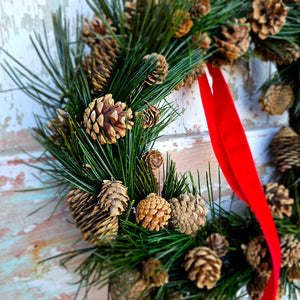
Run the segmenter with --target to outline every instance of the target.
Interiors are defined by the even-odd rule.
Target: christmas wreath
[[[217,84],[223,82],[219,67],[236,63],[254,56],[276,63],[278,72],[262,86],[259,105],[267,114],[280,114],[289,109],[290,127],[282,127],[272,140],[271,148],[281,179],[276,182],[263,185],[264,198],[260,206],[269,205],[279,237],[281,256],[277,256],[281,268],[278,297],[286,292],[291,300],[299,296],[300,264],[300,194],[299,190],[300,150],[300,95],[299,90],[300,58],[300,2],[296,0],[256,0],[252,1],[208,0],[142,0],[124,1],[86,0],[95,14],[92,20],[79,18],[75,42],[71,41],[69,24],[60,11],[52,15],[57,53],[55,58],[49,49],[47,40],[37,36],[33,43],[42,64],[53,83],[44,82],[19,62],[19,69],[14,69],[8,62],[4,68],[17,85],[44,107],[46,118],[36,117],[35,137],[45,148],[42,171],[52,177],[52,185],[61,186],[57,193],[59,199],[66,202],[76,226],[80,229],[83,239],[91,243],[91,247],[64,254],[60,261],[64,264],[80,255],[86,256],[76,270],[80,277],[80,287],[86,287],[87,293],[90,287],[108,285],[111,299],[235,299],[238,292],[245,286],[250,299],[275,299],[277,289],[276,272],[271,274],[272,267],[276,271],[276,255],[270,254],[272,238],[267,238],[254,205],[243,188],[238,194],[243,199],[244,193],[252,210],[242,216],[222,208],[213,196],[213,184],[208,170],[207,174],[208,199],[201,197],[199,176],[190,173],[178,174],[175,163],[169,156],[164,160],[160,152],[155,149],[155,142],[163,131],[179,114],[173,104],[164,99],[174,90],[190,86],[195,80],[199,80],[202,98],[207,97],[207,117],[214,108],[209,105],[220,93],[216,85],[212,96],[205,73],[206,65]],[[220,166],[236,174],[225,142],[225,152],[219,151],[220,158],[226,152],[223,160],[219,160]],[[222,140],[214,135],[223,135],[216,118],[209,119],[211,137],[215,144]],[[270,276],[275,276],[275,283],[263,294]],[[233,184],[239,192],[240,179],[234,179]],[[226,113],[226,102],[223,113],[214,112],[217,117]]]

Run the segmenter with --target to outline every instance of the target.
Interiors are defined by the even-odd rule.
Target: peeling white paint
[[[27,233],[31,231],[35,228],[36,228],[36,225],[32,225],[34,224],[30,225],[27,225],[29,226],[25,227],[23,231],[26,233]]]

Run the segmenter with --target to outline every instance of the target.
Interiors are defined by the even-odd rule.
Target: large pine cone
[[[70,118],[69,113],[61,109],[56,109],[56,110],[58,114],[57,118],[53,119],[51,119],[47,126],[53,134],[48,137],[51,142],[59,146],[63,145],[64,143],[64,139],[62,135],[67,135],[70,133],[69,126],[68,122]]]
[[[171,209],[171,213],[170,226],[175,229],[180,228],[179,232],[187,234],[194,236],[197,234],[197,230],[204,226],[206,222],[206,216],[209,210],[205,206],[205,201],[201,196],[197,195],[196,198],[193,194],[189,193],[180,195],[177,199],[173,197],[170,201]]]
[[[222,38],[213,37],[216,43],[216,47],[220,49],[216,56],[222,55],[230,64],[235,60],[240,57],[248,50],[250,43],[250,24],[246,22],[246,18],[241,19],[234,19],[234,24],[229,23],[225,26],[221,26],[222,34]]]
[[[273,115],[281,115],[287,110],[292,107],[294,100],[294,94],[292,88],[288,85],[283,85],[279,84],[281,85],[272,85],[267,91],[267,92],[262,94],[259,98],[259,105],[262,110],[268,114]]]
[[[283,127],[274,135],[271,145],[271,150],[273,155],[275,159],[275,163],[281,172],[284,172],[289,169],[300,167],[300,136],[291,128],[287,127]]]
[[[262,236],[258,236],[251,240],[247,246],[242,244],[242,248],[246,257],[247,262],[255,269],[256,269],[258,273],[267,273],[271,272],[272,266],[272,262],[268,247],[264,237]]]
[[[66,203],[71,212],[71,214],[74,220],[76,227],[78,227],[83,235],[83,239],[84,239],[98,246],[98,241],[109,241],[114,238],[115,238],[118,230],[118,217],[114,216],[111,216],[107,213],[103,213],[103,212],[99,205],[97,197],[89,194],[78,189],[73,189],[68,193]]]
[[[173,36],[175,38],[180,38],[187,35],[188,34],[190,30],[193,25],[193,21],[190,18],[190,14],[186,12],[176,31]],[[176,17],[183,14],[183,11],[179,10],[175,15],[175,17]]]
[[[159,287],[166,283],[168,283],[169,277],[168,273],[167,272],[163,267],[162,263],[158,260],[154,258],[151,258],[146,261],[141,264],[143,264],[142,273],[144,279],[152,285],[156,287]]]
[[[293,203],[294,205],[294,199],[290,198],[289,197],[289,190],[287,189],[282,185],[278,185],[278,183],[268,183],[263,186],[266,199],[273,216],[277,216],[283,218],[283,215],[290,217],[292,213]]]
[[[127,187],[123,186],[121,181],[115,181],[105,180],[104,179],[103,184],[101,191],[98,196],[100,207],[103,211],[108,211],[110,215],[111,216],[115,216],[120,215],[124,212],[128,205],[129,198],[127,194]]]
[[[148,286],[148,282],[142,278],[142,274],[137,270],[133,270],[122,274],[111,282],[109,288],[109,292],[112,300],[138,300],[136,299],[144,300],[149,299],[148,297],[149,291],[147,291]]]
[[[105,91],[109,79],[115,63],[120,53],[120,49],[115,39],[109,38],[104,39],[98,39],[97,43],[93,45],[93,51],[86,58],[83,62],[83,68],[87,74],[90,81],[92,93],[98,94]]]
[[[145,81],[148,85],[159,84],[161,84],[165,79],[168,74],[168,64],[164,56],[160,54],[154,53],[144,56],[144,60],[146,61],[150,60],[151,63],[154,63],[156,60],[156,67],[154,71],[150,74],[148,75],[146,80]]]
[[[158,122],[160,117],[160,115],[159,111],[156,106],[153,106],[149,105],[149,109],[148,107],[146,110],[138,112],[136,112],[136,116],[142,118],[142,125],[144,129],[155,126]]]
[[[184,267],[187,273],[190,280],[195,282],[198,288],[203,288],[206,286],[207,289],[212,289],[220,278],[221,272],[222,261],[219,259],[214,251],[206,247],[201,247],[201,246],[193,249],[186,254],[184,260]]]
[[[251,16],[251,22],[252,30],[257,34],[260,39],[266,39],[269,34],[276,35],[281,29],[285,23],[288,9],[281,0],[271,0],[267,1],[263,0],[254,0],[252,4],[253,10]]]
[[[136,217],[137,223],[141,223],[142,227],[154,231],[152,230],[160,231],[158,230],[168,224],[168,220],[170,219],[170,211],[171,213],[170,205],[165,199],[153,193],[151,193],[143,200],[139,202],[136,208]]]
[[[281,262],[281,267],[283,267],[287,266],[291,268],[298,265],[300,260],[300,241],[299,237],[291,235],[285,234],[280,237],[281,253],[282,253]]]
[[[116,140],[120,138],[125,136],[127,130],[132,130],[133,122],[128,120],[132,119],[132,112],[130,108],[125,112],[126,107],[125,103],[118,102],[115,104],[111,94],[108,94],[102,97],[94,99],[85,110],[83,119],[83,123],[87,133],[91,136],[94,141],[96,141],[98,137],[100,143],[103,145],[107,142],[109,144],[116,143]]]
[[[218,257],[222,257],[226,255],[228,251],[229,245],[229,243],[225,237],[217,233],[212,233],[214,234],[209,235],[205,241],[205,244],[212,250],[216,253]]]
[[[191,13],[192,17],[197,18],[202,17],[204,15],[208,14],[210,10],[211,6],[210,4],[210,0],[196,0],[192,11]]]

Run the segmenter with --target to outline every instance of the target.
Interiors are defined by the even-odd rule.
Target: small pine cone
[[[141,223],[142,227],[150,230],[151,231],[156,230],[157,232],[161,228],[168,224],[168,220],[170,219],[170,211],[171,213],[170,204],[166,200],[153,193],[151,193],[143,200],[139,202],[136,208],[136,217],[137,223]]]
[[[284,187],[283,185],[279,185],[278,183],[268,183],[263,186],[266,199],[270,209],[273,216],[275,216],[283,218],[285,214],[287,217],[291,217],[294,200],[295,199],[289,198],[289,190]]]
[[[257,276],[251,279],[247,285],[247,290],[249,297],[253,300],[260,300],[263,295],[264,291],[270,276],[269,274],[258,274]]]
[[[124,5],[124,10],[125,8],[123,15],[124,27],[128,29],[131,29],[132,27],[136,5],[136,0],[132,0],[134,1],[126,1]]]
[[[180,23],[177,29],[177,30],[173,36],[175,38],[180,38],[187,35],[188,34],[190,30],[193,25],[193,21],[190,18],[189,12],[188,14],[187,12],[184,16],[183,20]],[[175,14],[176,18],[178,15],[182,15],[183,12],[180,10]]]
[[[115,63],[120,53],[120,49],[115,39],[109,38],[105,39],[99,39],[97,43],[93,47],[93,52],[88,55],[83,62],[83,68],[86,73],[90,81],[92,93],[98,94],[105,91],[109,79]]]
[[[220,278],[221,272],[222,262],[217,256],[215,252],[209,248],[200,246],[195,248],[191,250],[185,255],[184,262],[184,266],[185,270],[188,274],[188,278],[196,283],[196,286],[200,289],[205,287],[205,285],[207,289],[212,289]]]
[[[100,144],[104,145],[107,141],[108,144],[116,143],[117,139],[125,136],[127,130],[132,130],[133,122],[128,120],[132,119],[132,112],[130,108],[126,111],[126,104],[124,103],[118,102],[115,104],[111,94],[107,94],[99,98],[94,99],[85,110],[83,120],[84,127],[86,131],[92,138],[95,141],[99,139]]]
[[[287,271],[287,277],[288,281],[298,282],[300,279],[300,263],[297,263],[295,266],[294,264],[292,268],[288,268]]]
[[[163,267],[162,263],[158,260],[154,258],[151,258],[146,261],[142,262],[143,266],[142,271],[143,278],[148,282],[155,287],[159,287],[166,283],[168,283],[169,277],[167,272]]]
[[[220,49],[219,53],[216,55],[222,55],[230,64],[235,60],[240,57],[248,50],[250,43],[250,24],[246,21],[246,17],[241,19],[234,19],[234,25],[228,22],[226,26],[221,27],[222,34],[222,38],[214,37],[216,47]]]
[[[136,299],[144,300],[148,299],[149,291],[146,290],[149,288],[148,282],[142,278],[142,274],[137,270],[133,270],[122,274],[118,277],[112,280],[109,287],[109,292],[112,300],[138,300]]]
[[[247,246],[242,244],[242,248],[246,257],[247,262],[255,269],[256,269],[258,273],[268,273],[271,271],[272,267],[272,263],[271,258],[265,238],[262,236],[258,236],[251,240]]]
[[[104,24],[101,24],[100,20],[97,15],[94,15],[94,19],[90,20],[86,17],[84,19],[88,26],[84,25],[83,27],[82,36],[83,34],[83,39],[85,43],[92,47],[98,42],[99,38],[99,36],[105,36],[110,35],[110,32]],[[116,28],[112,27],[112,21],[104,16],[104,19],[105,17],[107,23],[113,31],[116,31]]]
[[[281,253],[282,253],[281,262],[281,267],[283,267],[287,266],[291,268],[298,265],[300,260],[300,241],[299,237],[291,235],[285,234],[280,237]]]
[[[206,216],[209,210],[205,206],[205,201],[201,196],[197,195],[196,198],[193,194],[189,193],[187,194],[183,194],[179,196],[170,200],[171,209],[171,213],[170,226],[175,229],[180,228],[179,232],[191,235],[196,236],[198,230],[205,225],[206,221]]]
[[[152,169],[153,170],[159,169],[158,168],[162,165],[164,160],[162,154],[157,150],[152,150],[149,150],[142,154],[142,158],[146,165]]]
[[[201,64],[195,68],[194,69],[192,72],[187,75],[185,79],[178,84],[175,88],[175,90],[179,90],[183,87],[190,87],[194,82],[196,80],[203,74],[205,73],[206,64],[204,63],[202,64]]]
[[[128,205],[129,198],[127,194],[127,187],[123,186],[121,181],[115,181],[105,180],[104,179],[103,184],[101,191],[98,196],[100,207],[102,211],[109,211],[110,216],[115,216],[120,215],[124,212]]]
[[[197,18],[202,17],[204,15],[208,14],[210,10],[211,6],[210,4],[210,0],[196,0],[194,6],[194,7],[191,13],[192,17]]]
[[[275,163],[281,172],[284,172],[289,169],[300,167],[300,137],[292,128],[286,127],[282,127],[275,135],[271,143],[271,150],[273,155],[275,159]]]
[[[210,46],[212,41],[211,40],[211,39],[206,32],[202,32],[204,33],[200,33],[198,36],[194,36],[192,39],[193,44],[198,45],[196,46],[204,50],[208,49]]]
[[[71,212],[71,214],[74,220],[76,227],[80,229],[84,239],[98,246],[98,241],[102,240],[109,241],[116,237],[118,229],[118,217],[107,214],[102,211],[99,205],[97,197],[94,196],[80,190],[72,189],[67,196],[66,203]]]
[[[152,63],[156,60],[156,67],[154,71],[150,74],[148,75],[146,80],[144,81],[150,86],[154,84],[161,84],[165,79],[168,74],[168,64],[164,56],[160,54],[154,53],[144,56],[144,60],[146,61],[150,60],[151,64]]]
[[[284,85],[278,84],[280,85],[272,85],[267,91],[267,92],[262,94],[259,98],[259,105],[262,110],[268,114],[273,115],[280,115],[290,108],[291,108],[294,102],[294,94],[292,88],[288,85]]]
[[[223,236],[217,233],[213,233],[206,238],[205,243],[211,250],[215,251],[218,257],[222,257],[226,255],[228,251],[229,244],[226,238]]]
[[[252,4],[251,25],[252,29],[258,36],[262,40],[267,38],[269,34],[276,35],[281,29],[286,22],[286,18],[288,11],[288,6],[287,8],[281,0],[271,0],[267,1],[263,0],[254,0]]]
[[[61,146],[64,142],[64,140],[62,134],[67,136],[70,132],[68,124],[68,122],[70,118],[69,113],[61,109],[56,109],[58,115],[56,119],[51,119],[47,126],[51,131],[53,134],[48,137],[50,141],[59,146]]]
[[[136,116],[138,117],[142,117],[142,125],[144,129],[151,127],[153,127],[158,123],[160,116],[159,110],[158,110],[156,106],[153,106],[149,105],[149,108],[145,110],[140,112],[136,112]]]

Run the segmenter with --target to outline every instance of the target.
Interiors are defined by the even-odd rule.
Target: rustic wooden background
[[[1,202],[0,217],[1,256],[0,261],[0,299],[73,299],[77,286],[72,284],[78,279],[72,272],[77,263],[69,265],[68,270],[60,267],[57,259],[41,264],[37,264],[41,260],[73,249],[88,246],[80,238],[78,230],[72,225],[68,210],[64,204],[60,205],[51,219],[49,217],[56,203],[52,203],[33,215],[29,216],[35,209],[47,203],[53,198],[54,192],[49,190],[29,191],[24,190],[43,186],[39,179],[43,180],[47,178],[26,164],[38,165],[37,161],[29,157],[24,151],[38,158],[43,149],[31,138],[31,128],[35,126],[33,113],[41,113],[41,107],[19,91],[5,73],[1,69],[0,76],[0,195]],[[270,117],[261,112],[257,104],[258,88],[270,74],[272,67],[254,59],[248,64],[225,69],[225,74],[245,129],[262,182],[266,184],[274,175],[274,168],[268,147],[274,134],[282,124],[287,124],[287,113],[279,117]],[[36,73],[48,80],[43,71],[29,41],[29,35],[35,31],[41,33],[43,20],[49,32],[49,38],[52,39],[51,17],[50,12],[62,5],[73,25],[78,12],[91,17],[92,13],[83,1],[55,0],[0,0],[0,46],[22,62]],[[182,117],[164,131],[164,136],[155,144],[162,153],[170,152],[180,171],[191,169],[194,173],[199,168],[203,184],[209,161],[212,169],[214,183],[217,188],[217,164],[210,143],[198,88],[196,82],[191,89],[183,89],[170,96],[170,100],[174,100],[177,106],[182,112]],[[224,178],[222,182],[223,202],[224,206],[229,204],[232,195]],[[107,299],[106,289],[99,291],[95,289],[90,292],[90,299]],[[237,199],[234,203],[234,209],[242,210],[244,206]],[[0,50],[0,61],[2,64],[7,57]]]

